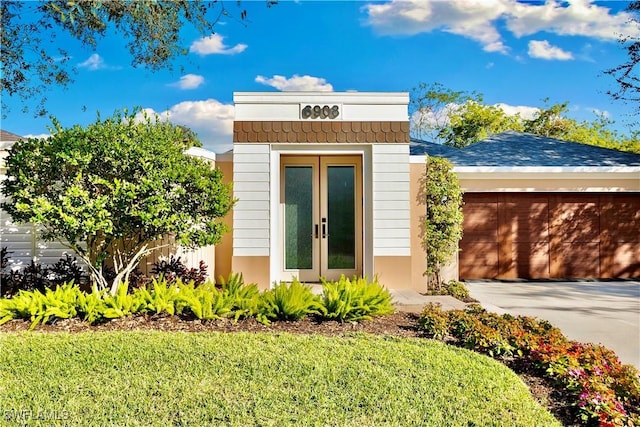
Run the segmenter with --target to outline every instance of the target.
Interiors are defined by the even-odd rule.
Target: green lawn
[[[28,425],[206,426],[213,425],[253,426],[411,426],[479,425],[532,426],[559,425],[549,413],[535,403],[519,378],[504,366],[484,356],[423,339],[382,338],[365,335],[342,338],[280,334],[212,333],[114,332],[71,334],[70,333],[0,333],[0,424],[25,425],[26,418],[40,418]]]

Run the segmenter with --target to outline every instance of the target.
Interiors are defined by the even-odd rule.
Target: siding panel
[[[411,255],[410,228],[410,185],[409,162],[409,146],[404,144],[377,144],[372,147],[372,176],[373,198],[373,256],[407,256]]]
[[[234,196],[239,200],[234,208],[233,223],[233,256],[269,256],[270,250],[270,195],[270,146],[266,144],[236,144],[234,148],[233,167]]]

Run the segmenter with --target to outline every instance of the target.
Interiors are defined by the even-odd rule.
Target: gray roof
[[[444,145],[417,139],[410,139],[410,155],[422,155],[427,154],[431,156],[438,157],[444,157],[453,156],[461,151],[456,148]]]
[[[0,130],[0,141],[10,142],[14,142],[22,138],[21,136],[12,133],[4,130]]]
[[[631,153],[573,142],[566,141],[525,133],[507,131],[490,137],[462,149],[457,149],[449,147],[445,151],[441,146],[437,148],[432,146],[439,144],[427,143],[421,144],[422,153],[417,148],[415,154],[427,154],[447,158],[458,166],[526,167],[537,166],[575,167],[590,166],[600,167],[617,166],[640,166],[640,154]],[[414,154],[413,147],[410,154]]]

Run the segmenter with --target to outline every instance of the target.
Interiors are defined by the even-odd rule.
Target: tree
[[[486,105],[474,100],[469,100],[462,105],[455,109],[451,109],[448,115],[449,121],[448,125],[441,128],[437,136],[443,140],[445,145],[461,148],[486,138],[486,137],[508,130],[524,131],[524,127],[520,115],[507,115],[503,109],[497,106]]]
[[[475,143],[492,135],[506,131],[526,132],[547,137],[599,146],[626,151],[640,153],[640,132],[636,132],[630,137],[626,137],[611,129],[613,122],[602,115],[591,121],[579,121],[567,117],[569,110],[569,102],[550,104],[548,99],[544,99],[546,106],[537,110],[532,118],[525,118],[518,114],[510,115],[498,105],[488,105],[483,103],[481,94],[474,92],[470,95],[466,93],[453,91],[438,84],[429,86],[423,84],[412,93],[418,101],[411,104],[416,109],[419,105],[428,107],[415,110],[412,115],[412,132],[413,136],[429,135],[432,141],[459,148]],[[437,117],[437,121],[430,118]],[[433,110],[440,107],[439,111]]]
[[[608,94],[617,100],[629,101],[637,104],[640,100],[640,78],[638,76],[636,67],[640,61],[640,38],[632,35],[621,35],[620,42],[624,45],[628,55],[628,61],[625,63],[605,71],[605,73],[613,76],[618,85],[618,90],[608,91]],[[631,1],[626,10],[637,16],[640,11],[640,1]],[[640,25],[640,22],[636,16],[632,16],[631,21],[636,25]],[[639,106],[636,112],[640,111]]]
[[[162,68],[172,68],[173,60],[189,52],[180,37],[182,26],[192,26],[203,36],[209,36],[213,31],[214,26],[222,17],[233,16],[221,1],[157,0],[81,0],[77,1],[57,0],[44,0],[33,2],[3,0],[0,4],[1,21],[0,32],[0,62],[3,72],[0,78],[2,95],[17,96],[22,100],[26,113],[30,101],[39,97],[35,115],[45,115],[46,93],[51,85],[69,86],[75,69],[69,65],[70,56],[66,50],[54,44],[64,33],[84,46],[94,50],[102,39],[111,31],[124,39],[132,58],[132,66],[141,66],[156,71]],[[247,11],[241,8],[238,14],[241,21],[246,21]],[[267,7],[272,6],[276,1],[266,0]],[[7,110],[3,101],[3,112]]]
[[[411,91],[410,104],[412,132],[416,138],[427,138],[435,142],[440,138],[439,133],[449,122],[449,113],[458,108],[458,106],[470,101],[481,102],[481,96],[475,92],[455,91],[448,88],[441,84],[436,82],[431,84],[421,83]]]
[[[426,213],[424,223],[423,245],[426,250],[428,287],[435,281],[436,286],[440,286],[441,281],[439,272],[446,263],[450,262],[452,258],[459,250],[458,243],[462,236],[462,192],[457,175],[452,170],[453,165],[446,159],[428,156],[426,170],[422,185],[426,207]]]
[[[42,238],[50,241],[57,240],[74,251],[89,267],[94,283],[101,289],[110,286],[104,275],[106,261],[115,271],[116,277],[111,286],[112,293],[128,277],[143,255],[151,251],[159,238],[173,236],[178,244],[193,248],[218,243],[226,228],[220,220],[233,206],[230,185],[222,184],[222,173],[205,161],[184,154],[184,150],[197,143],[188,129],[147,117],[141,118],[125,111],[103,120],[99,118],[87,127],[75,126],[65,129],[53,118],[52,136],[46,139],[31,138],[15,142],[6,160],[7,178],[3,183],[2,191],[10,199],[1,206],[18,223],[32,223],[42,227]]]

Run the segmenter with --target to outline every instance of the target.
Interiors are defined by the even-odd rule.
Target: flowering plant
[[[465,310],[442,311],[438,306],[430,305],[423,312],[419,323],[428,335],[441,339],[452,339],[460,345],[499,359],[513,358],[536,369],[540,374],[551,379],[558,388],[566,392],[574,407],[576,420],[584,425],[615,426],[640,426],[640,379],[637,369],[630,365],[623,365],[614,352],[601,345],[584,344],[568,340],[559,329],[544,321],[529,317],[492,314],[477,306],[472,306]]]

